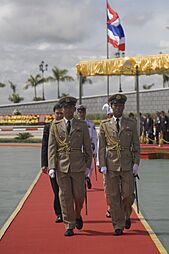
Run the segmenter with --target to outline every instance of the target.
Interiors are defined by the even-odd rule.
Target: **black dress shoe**
[[[56,223],[60,223],[63,222],[62,215],[58,215],[55,221]]]
[[[116,229],[114,233],[115,236],[119,236],[123,234],[123,230],[121,229]]]
[[[87,188],[89,189],[93,188],[92,187],[91,181],[89,177],[86,177]]]
[[[76,228],[79,230],[83,228],[83,221],[81,215],[79,219],[76,219]]]
[[[129,217],[127,220],[126,218],[125,225],[125,229],[130,229],[131,225],[131,219]]]
[[[74,234],[73,229],[67,229],[64,234],[64,236],[73,236]]]

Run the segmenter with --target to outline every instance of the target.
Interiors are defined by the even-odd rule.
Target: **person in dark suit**
[[[157,111],[156,113],[155,120],[155,130],[156,144],[159,144],[159,135],[161,131],[161,119],[160,112]]]
[[[42,172],[48,174],[48,144],[50,128],[51,124],[49,123],[44,126],[43,136],[42,140],[41,159],[41,166]],[[59,197],[59,187],[57,181],[55,171],[54,173],[50,175],[50,180],[51,184],[54,194],[54,210],[57,217],[56,218],[55,222],[58,223],[63,222],[61,209]],[[58,102],[54,107],[53,110],[55,118],[55,120],[61,120],[63,117],[63,112],[62,108]]]
[[[166,115],[164,111],[161,111],[161,124],[160,124],[162,135],[163,135],[164,143],[165,145],[169,140],[169,119],[167,115]]]
[[[154,136],[154,130],[153,126],[154,128],[154,123],[153,119],[149,113],[147,115],[146,113],[145,126],[144,124],[145,130],[146,135],[147,133],[148,143],[149,144],[153,144]]]

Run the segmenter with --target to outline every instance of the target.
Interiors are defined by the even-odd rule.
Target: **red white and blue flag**
[[[120,23],[120,19],[117,13],[112,9],[108,3],[107,4],[107,30],[108,42],[114,46],[114,47],[119,49],[121,51],[125,51],[125,36],[124,31]]]

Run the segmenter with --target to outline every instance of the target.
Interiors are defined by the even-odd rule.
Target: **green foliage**
[[[18,133],[16,138],[15,139],[21,140],[25,140],[30,138],[34,136],[30,133],[28,132],[24,132],[22,133]]]
[[[60,82],[64,82],[66,81],[71,82],[69,81],[74,81],[73,77],[72,77],[68,75],[67,76],[68,70],[66,69],[59,69],[58,67],[54,66],[53,70],[52,68],[53,76],[49,76],[47,79],[47,81],[57,81],[57,98],[60,98]]]
[[[31,139],[32,138],[24,140],[13,138],[0,138],[0,143],[40,143],[41,145],[42,140],[40,138],[36,138],[35,140],[35,138]]]
[[[87,117],[86,118],[90,120],[94,120],[92,121],[97,120],[102,120],[106,118],[106,115],[104,114],[87,114]]]
[[[6,86],[6,84],[0,82],[0,88],[2,88]]]
[[[169,87],[169,75],[165,74],[163,76],[163,86],[164,88],[166,83]]]
[[[42,97],[35,97],[34,96],[33,101],[44,101]]]
[[[43,84],[46,80],[43,78],[42,78],[40,74],[38,74],[35,76],[30,75],[30,76],[26,82],[26,86],[25,84],[24,89],[26,89],[30,88],[30,87],[34,89],[34,98],[38,98],[37,96],[37,92],[36,89],[38,85]],[[36,99],[32,99],[34,100]]]
[[[144,84],[146,85],[143,85],[143,89],[148,90],[149,90],[156,84],[153,83],[149,85]]]
[[[24,98],[20,96],[18,96],[20,95],[16,93],[12,93],[11,96],[10,94],[8,99],[10,99],[8,100],[14,103],[19,103],[24,100]]]
[[[60,99],[62,97],[69,96],[69,93],[62,93]]]

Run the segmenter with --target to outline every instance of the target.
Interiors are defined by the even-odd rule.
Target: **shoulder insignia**
[[[56,120],[52,123],[58,124],[62,122],[62,118],[61,120]]]
[[[110,122],[112,120],[110,119],[105,119],[100,122],[103,123]]]

